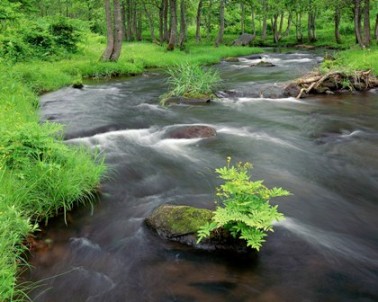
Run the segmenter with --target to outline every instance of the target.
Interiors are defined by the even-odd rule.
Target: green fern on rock
[[[281,188],[274,188],[270,189],[263,185],[263,181],[251,181],[249,171],[253,166],[249,163],[239,163],[235,166],[231,164],[231,158],[227,157],[227,166],[215,170],[224,183],[217,188],[217,195],[219,198],[218,206],[214,212],[213,221],[201,227],[198,233],[198,242],[210,236],[211,232],[219,228],[223,228],[229,231],[233,237],[242,239],[246,241],[247,246],[259,250],[265,240],[268,231],[273,231],[273,222],[284,219],[283,213],[278,212],[277,206],[272,206],[269,202],[271,198],[290,195],[289,192]]]

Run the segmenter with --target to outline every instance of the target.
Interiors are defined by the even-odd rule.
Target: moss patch
[[[211,221],[213,215],[212,211],[205,209],[201,209],[188,206],[162,205],[153,212],[146,220],[147,225],[148,225],[160,233],[163,233],[164,237],[170,238],[183,235],[196,233],[199,229],[202,226],[206,223]]]

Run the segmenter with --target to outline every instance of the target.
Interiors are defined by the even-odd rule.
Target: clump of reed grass
[[[197,64],[188,63],[186,62],[167,69],[168,79],[168,84],[170,88],[169,92],[162,97],[162,104],[166,100],[171,97],[201,98],[207,98],[213,95],[215,89],[220,83],[221,79],[217,70],[210,68],[205,69]]]

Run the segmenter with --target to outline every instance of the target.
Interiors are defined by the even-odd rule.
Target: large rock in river
[[[254,40],[256,36],[251,34],[247,34],[245,33],[241,35],[238,38],[232,42],[232,45],[237,46],[247,46]]]
[[[172,130],[168,131],[167,136],[168,138],[179,139],[184,139],[203,138],[208,138],[215,137],[216,135],[216,131],[214,128],[204,125],[189,125],[187,126],[181,126]]]
[[[227,250],[241,252],[253,251],[246,247],[245,241],[233,238],[229,232],[222,229],[215,230],[208,239],[203,240],[197,244],[197,232],[201,226],[211,221],[213,215],[212,211],[188,206],[166,204],[157,208],[145,221],[146,225],[156,232],[161,238],[182,243],[196,248],[208,250]]]

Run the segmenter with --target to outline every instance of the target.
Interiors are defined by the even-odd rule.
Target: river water
[[[68,88],[43,96],[41,100],[42,120],[53,120],[65,125],[67,142],[99,149],[105,156],[110,171],[101,188],[102,195],[92,214],[89,208],[79,209],[69,216],[69,225],[65,226],[62,217],[53,221],[41,237],[50,241],[50,246],[33,252],[30,261],[33,268],[23,276],[25,281],[36,282],[30,296],[34,302],[155,301],[273,301],[378,301],[378,94],[372,93],[315,97],[299,100],[292,98],[270,99],[264,95],[269,86],[277,86],[310,70],[318,63],[319,57],[309,53],[265,54],[263,59],[277,65],[269,68],[249,67],[256,62],[244,58],[238,63],[222,63],[217,66],[224,81],[222,89],[235,91],[238,96],[220,99],[205,106],[175,105],[165,109],[158,105],[158,97],[167,90],[164,75],[152,72],[138,77],[88,84],[82,91]],[[215,253],[200,251],[159,239],[144,226],[143,221],[155,208],[164,203],[183,204],[213,209],[215,187],[220,183],[213,170],[224,165],[227,155],[238,161],[253,162],[253,179],[264,179],[267,187],[282,186],[294,194],[275,201],[287,219],[277,224],[257,258],[229,253]],[[217,137],[210,139],[166,139],[165,133],[175,127],[193,124],[209,125],[217,129]]]

